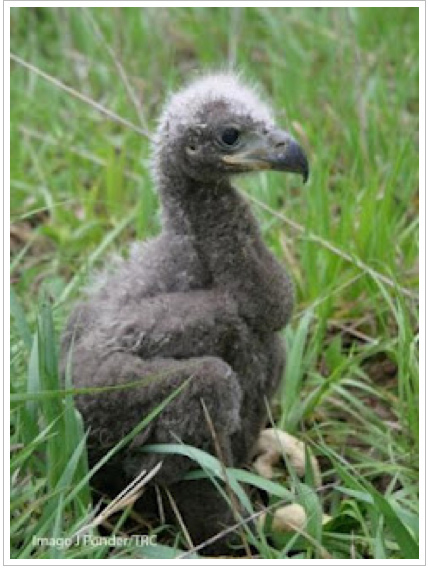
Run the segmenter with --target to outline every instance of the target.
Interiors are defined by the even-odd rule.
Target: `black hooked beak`
[[[262,134],[258,134],[245,141],[235,153],[223,156],[223,161],[233,166],[242,168],[244,170],[273,170],[298,173],[302,175],[304,183],[307,181],[309,174],[309,167],[307,158],[305,153],[299,144],[285,131],[273,129]]]
[[[307,157],[301,146],[287,133],[283,131],[276,131],[270,135],[273,140],[270,151],[267,157],[272,169],[282,171],[297,173],[303,175],[303,182],[306,183],[309,176],[309,167]]]

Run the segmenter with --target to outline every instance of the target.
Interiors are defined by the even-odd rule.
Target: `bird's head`
[[[171,97],[160,120],[155,142],[154,165],[156,171],[174,168],[194,180],[209,182],[236,174],[258,170],[274,170],[299,173],[307,181],[309,170],[306,155],[297,142],[286,132],[276,126],[269,108],[261,102],[254,91],[240,82],[236,76],[231,74],[219,74],[202,77]]]

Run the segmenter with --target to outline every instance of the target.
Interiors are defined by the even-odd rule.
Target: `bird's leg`
[[[76,387],[90,386],[95,387],[114,386],[119,387],[124,384],[141,380],[141,386],[77,396],[77,405],[90,429],[89,448],[91,462],[96,462],[152,411],[177,389],[183,387],[167,406],[120,454],[118,462],[127,480],[132,479],[144,469],[149,469],[162,459],[160,455],[142,453],[140,447],[145,443],[175,443],[179,441],[215,453],[211,430],[207,423],[202,403],[204,401],[215,430],[220,433],[221,452],[227,464],[232,464],[230,437],[239,429],[242,393],[236,376],[230,367],[221,359],[209,356],[184,360],[160,359],[145,361],[131,354],[116,352],[103,359],[97,359],[91,351],[85,354],[78,348],[74,354],[76,365],[73,371]],[[189,459],[179,456],[170,456],[166,460],[155,482],[168,483],[179,479],[194,464]]]
[[[115,391],[81,395],[77,396],[77,404],[90,431],[88,445],[90,462],[92,466],[175,390],[182,388],[159,415],[151,421],[147,428],[135,437],[129,446],[122,450],[97,473],[93,480],[94,487],[100,492],[115,496],[144,469],[148,471],[162,460],[164,464],[152,482],[167,487],[195,544],[198,544],[236,521],[231,508],[210,480],[180,481],[187,470],[198,469],[198,464],[181,455],[165,455],[141,452],[144,444],[173,443],[180,441],[218,455],[226,466],[233,466],[232,437],[240,429],[242,393],[236,375],[224,361],[215,357],[205,357],[176,360],[168,358],[145,361],[130,353],[116,352],[101,360],[89,352],[84,354],[79,346],[75,353],[74,377],[77,388],[89,385],[96,387],[125,384],[142,380],[143,386]],[[145,518],[158,519],[159,507],[154,488],[150,486],[134,506]],[[177,523],[175,511],[171,509],[170,500],[164,499],[164,508],[169,523]],[[210,554],[226,551],[227,536],[205,552]]]
[[[285,364],[285,348],[279,335],[268,335],[254,334],[246,342],[242,342],[235,355],[236,361],[235,370],[239,377],[245,377],[245,381],[241,382],[244,396],[242,406],[245,411],[242,415],[241,428],[232,438],[233,455],[238,464],[248,464],[255,448],[255,444],[261,430],[265,428],[268,421],[269,412],[268,408],[269,402],[277,389],[283,373]],[[251,350],[260,355],[252,360],[251,371],[240,362],[245,362],[246,354]]]

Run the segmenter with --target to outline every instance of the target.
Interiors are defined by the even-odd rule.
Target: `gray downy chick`
[[[89,431],[88,448],[90,464],[94,464],[185,381],[186,385],[158,417],[94,476],[93,487],[114,497],[144,469],[150,469],[161,459],[160,455],[140,452],[143,444],[183,442],[216,454],[212,433],[206,421],[206,410],[210,416],[225,465],[243,468],[250,459],[259,433],[267,421],[266,403],[276,390],[284,368],[285,356],[279,333],[289,320],[293,305],[293,289],[286,272],[263,243],[257,223],[246,201],[230,183],[235,174],[268,169],[300,173],[306,181],[309,167],[304,152],[291,136],[275,126],[271,110],[260,101],[255,91],[231,73],[204,76],[170,97],[160,118],[153,146],[153,175],[162,204],[163,226],[161,234],[149,242],[134,244],[128,258],[103,273],[82,302],[75,307],[62,338],[61,374],[69,365],[75,388],[114,386],[145,379],[140,387],[76,396],[76,404]],[[183,475],[199,466],[186,457],[167,456],[154,482],[171,493],[194,544],[200,543],[235,522],[231,509],[210,480],[182,481]],[[135,506],[145,516],[156,515],[158,502],[149,488]],[[218,554],[227,551],[226,538],[206,548],[205,553]],[[166,521],[173,521],[174,513],[165,499]]]

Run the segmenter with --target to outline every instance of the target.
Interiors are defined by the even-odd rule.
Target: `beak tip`
[[[304,169],[302,174],[303,178],[303,183],[306,184],[308,180],[309,176],[309,169],[307,165]]]
[[[287,154],[287,161],[291,171],[297,172],[302,175],[304,185],[308,181],[309,175],[309,167],[308,160],[306,154],[300,145],[293,139],[291,139],[288,149]]]

